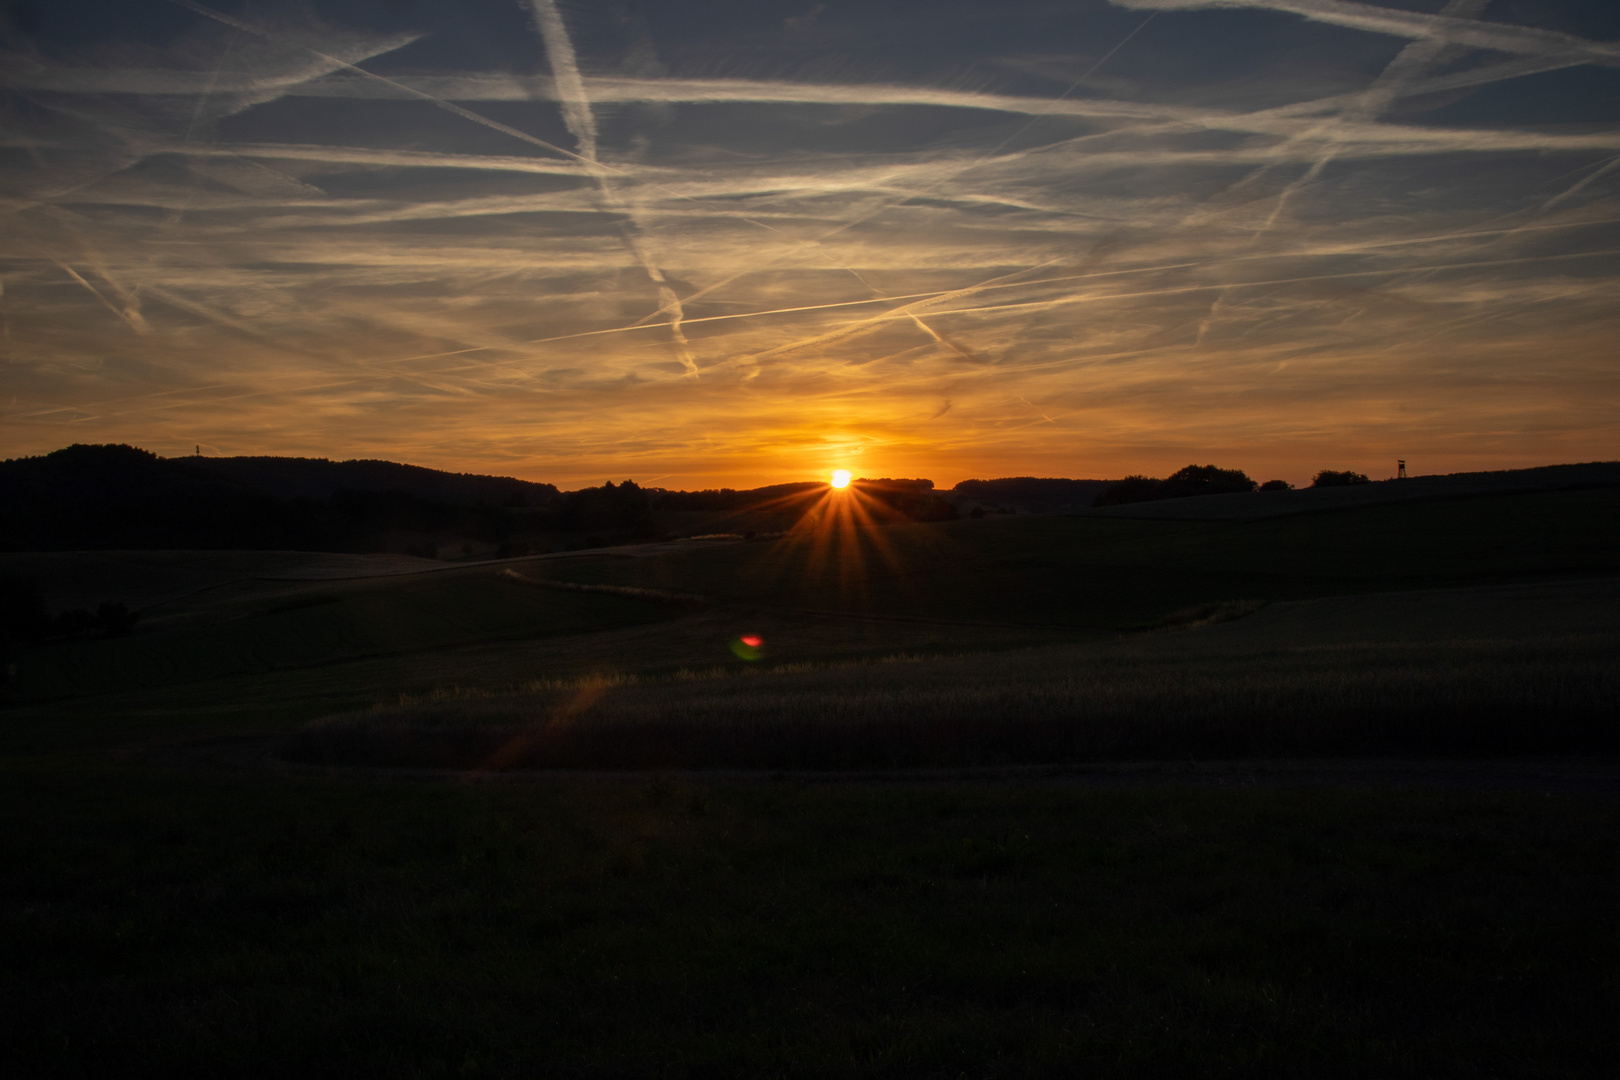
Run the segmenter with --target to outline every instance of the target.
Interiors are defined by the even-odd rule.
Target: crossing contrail
[[[144,334],[147,330],[147,326],[139,311],[131,307],[120,308],[110,300],[98,289],[69,265],[58,259],[51,260],[76,282],[91,293],[98,301],[117,317],[126,323],[138,334]]]
[[[677,355],[688,376],[698,377],[698,369],[682,327],[685,316],[683,304],[652,256],[634,208],[616,193],[607,174],[597,167],[597,127],[571,38],[554,0],[529,0],[552,71],[565,126],[575,136],[579,156],[590,165],[603,209],[617,217],[623,241],[656,288],[661,312],[668,313],[671,337]]]

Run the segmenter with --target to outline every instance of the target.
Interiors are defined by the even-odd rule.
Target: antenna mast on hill
[[[1398,459],[1398,464],[1397,479],[1404,479],[1408,476],[1406,468],[1406,463],[1405,459]]]

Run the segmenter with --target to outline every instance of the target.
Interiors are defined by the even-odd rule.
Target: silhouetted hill
[[[491,477],[468,477],[382,462],[337,463],[291,459],[238,459],[240,476],[228,475],[203,458],[164,458],[128,445],[75,445],[46,455],[0,462],[0,550],[268,549],[370,552],[394,550],[429,553],[437,541],[509,542],[515,535],[544,531],[551,523],[542,516],[494,505],[469,505],[482,492],[509,502],[557,493],[552,486]],[[376,487],[395,476],[418,491],[439,490],[451,497],[438,501],[405,489]],[[331,486],[348,478],[365,487]]]
[[[1089,513],[1118,517],[1172,520],[1251,520],[1415,501],[1435,501],[1526,492],[1594,489],[1620,486],[1620,462],[1590,462],[1507,470],[1428,475],[1344,485],[1285,490],[1202,495],[1186,498],[1101,506]]]
[[[6,501],[44,499],[78,502],[103,502],[136,496],[161,499],[224,498],[254,494],[253,488],[229,478],[175,463],[144,450],[122,444],[100,445],[75,444],[43,456],[0,461],[0,494]]]
[[[560,493],[554,485],[496,476],[447,472],[428,468],[373,459],[334,461],[323,458],[257,456],[220,458],[202,457],[177,459],[205,471],[280,497],[326,499],[342,490],[373,492],[399,492],[429,501],[457,505],[546,506]]]

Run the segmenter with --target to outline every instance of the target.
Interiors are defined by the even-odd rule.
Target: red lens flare
[[[763,639],[755,635],[744,635],[739,639],[743,644],[751,648],[758,648],[763,645]]]

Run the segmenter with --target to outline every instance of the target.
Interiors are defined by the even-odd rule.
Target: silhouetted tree
[[[1293,490],[1293,485],[1285,480],[1277,479],[1273,479],[1265,482],[1260,485],[1258,490],[1264,492]]]

